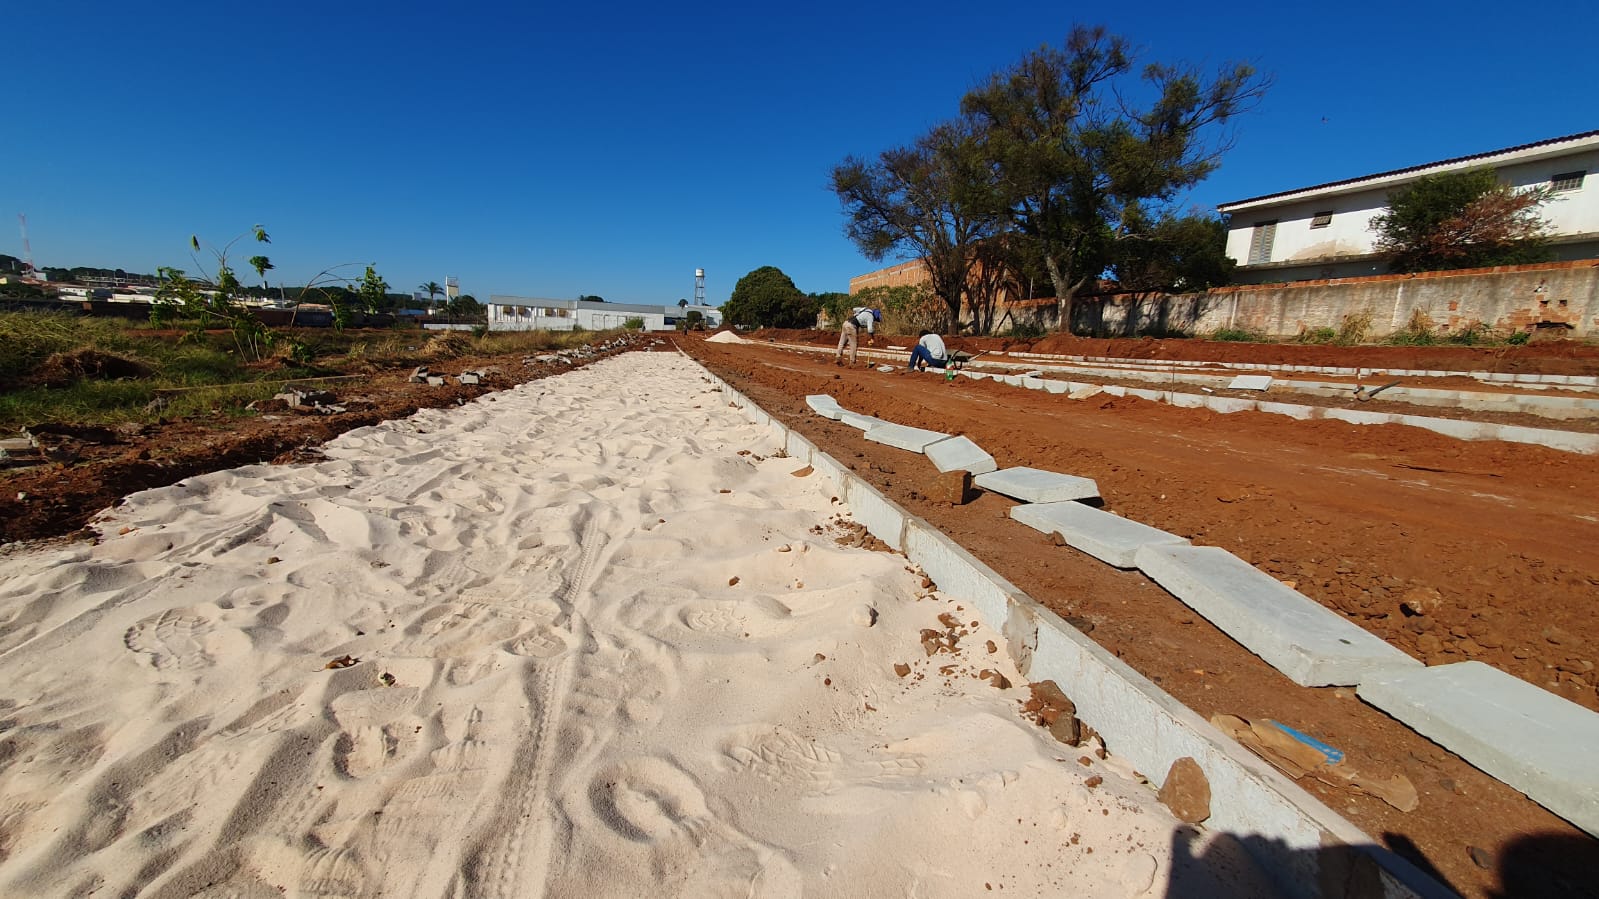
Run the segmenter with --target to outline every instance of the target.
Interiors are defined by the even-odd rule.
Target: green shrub
[[[1342,345],[1351,345],[1358,344],[1364,341],[1370,328],[1372,317],[1370,310],[1362,310],[1357,312],[1347,314],[1343,316],[1333,342]]]
[[[1293,340],[1302,344],[1332,344],[1338,340],[1339,333],[1336,329],[1329,327],[1321,327],[1309,329],[1303,327]]]
[[[1512,345],[1524,345],[1528,343],[1532,334],[1527,331],[1518,331],[1509,335],[1506,339],[1506,343]]]
[[[1266,342],[1267,338],[1262,332],[1241,328],[1220,328],[1210,334],[1209,339],[1214,341],[1231,342]]]

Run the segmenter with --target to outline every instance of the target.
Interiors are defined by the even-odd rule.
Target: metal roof
[[[1458,166],[1463,163],[1489,159],[1569,142],[1599,138],[1599,129],[1480,153],[1462,156],[1346,179],[1223,203],[1216,206],[1219,211],[1226,212],[1231,209],[1270,200],[1322,192],[1335,188],[1341,188],[1431,169]]]

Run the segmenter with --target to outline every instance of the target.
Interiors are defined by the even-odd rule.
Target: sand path
[[[101,543],[0,556],[0,895],[283,896],[974,896],[987,890],[1120,896],[1166,891],[1173,844],[1190,842],[1147,789],[1104,761],[1088,766],[1017,713],[1020,689],[999,690],[974,675],[987,668],[1020,680],[993,634],[971,626],[960,655],[926,657],[918,636],[944,613],[972,620],[955,602],[924,590],[901,556],[839,546],[831,539],[843,511],[819,476],[798,477],[767,436],[719,398],[696,365],[674,354],[637,352],[471,403],[345,434],[314,465],[241,467],[135,495],[103,518]]]

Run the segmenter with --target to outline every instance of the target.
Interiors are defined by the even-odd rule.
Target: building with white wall
[[[1551,186],[1554,198],[1539,210],[1552,232],[1551,247],[1556,260],[1599,258],[1599,130],[1539,142],[1221,204],[1217,210],[1230,217],[1226,253],[1238,263],[1233,281],[1245,284],[1361,276],[1387,272],[1386,264],[1374,251],[1377,233],[1369,227],[1373,217],[1386,210],[1388,193],[1427,175],[1492,166],[1503,180],[1515,187]]]
[[[530,330],[601,330],[623,328],[630,319],[642,319],[646,331],[674,330],[677,318],[688,310],[675,306],[632,304],[493,295],[486,305],[487,321],[490,331]],[[687,309],[702,311],[708,327],[718,327],[721,322],[721,310],[716,307],[690,305]]]

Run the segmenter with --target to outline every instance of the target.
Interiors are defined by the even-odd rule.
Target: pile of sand
[[[828,482],[773,454],[775,443],[718,396],[692,362],[668,353],[633,353],[452,409],[352,432],[328,445],[325,463],[237,468],[133,496],[103,520],[100,545],[6,554],[0,568],[0,894],[11,896],[712,896],[1065,894],[1132,895],[1165,891],[1177,825],[1145,786],[1056,742],[1017,714],[1021,688],[999,689],[974,675],[987,668],[1020,682],[996,635],[967,625],[960,655],[926,655],[918,635],[973,614],[924,588],[900,556],[838,546],[840,507]]]
[[[707,338],[707,342],[724,343],[747,343],[743,339],[738,336],[733,330],[722,330]]]

